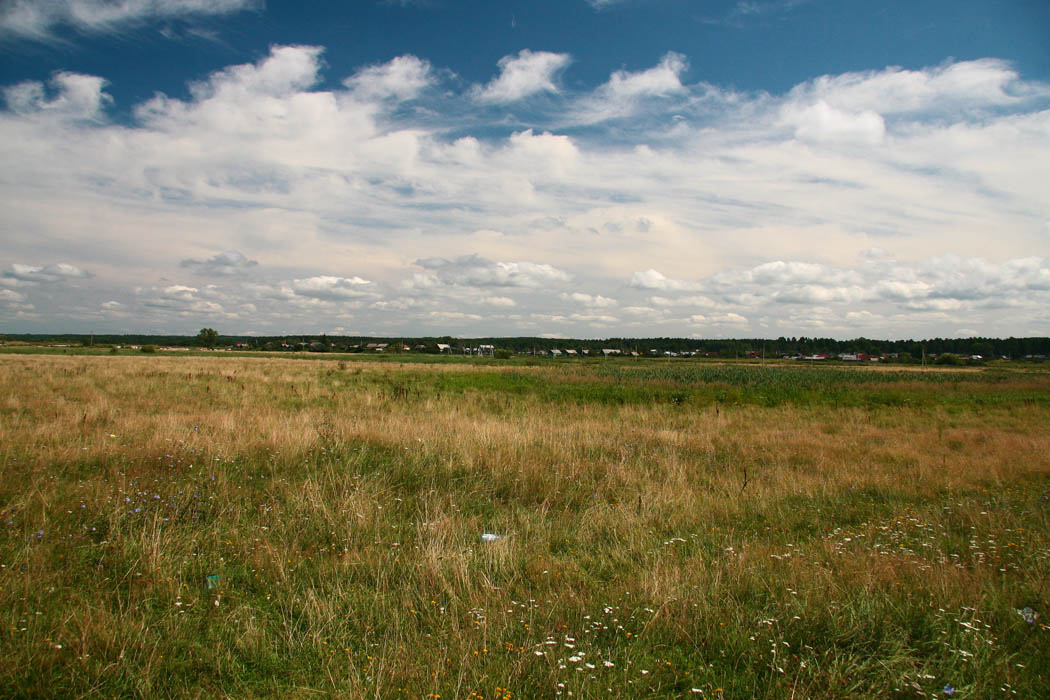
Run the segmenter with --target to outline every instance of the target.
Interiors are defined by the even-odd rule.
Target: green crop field
[[[32,353],[0,354],[0,687],[5,697],[556,698],[1047,698],[1050,687],[1050,373],[1036,368],[901,369],[678,360],[381,362],[366,359]]]

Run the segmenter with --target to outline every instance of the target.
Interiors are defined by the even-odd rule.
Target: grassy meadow
[[[1050,372],[1015,369],[924,370],[711,363],[688,360],[411,362],[200,356],[105,356],[0,354],[0,687],[5,697],[558,698],[1050,698]]]

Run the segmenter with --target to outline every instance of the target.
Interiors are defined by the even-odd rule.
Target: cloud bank
[[[216,322],[230,332],[291,332],[343,327],[349,332],[384,334],[744,335],[947,336],[965,328],[989,335],[1050,335],[1050,194],[1050,86],[1026,79],[1002,60],[954,61],[916,71],[895,68],[817,77],[779,95],[743,93],[697,80],[686,56],[669,52],[648,69],[614,71],[592,90],[570,89],[559,78],[573,69],[569,55],[526,50],[500,60],[489,83],[465,86],[450,73],[412,54],[330,76],[317,46],[276,46],[257,60],[199,76],[185,98],[159,94],[137,105],[113,105],[105,77],[66,72],[5,87],[0,121],[1,201],[5,214],[0,280],[0,322],[12,329],[191,331]]]

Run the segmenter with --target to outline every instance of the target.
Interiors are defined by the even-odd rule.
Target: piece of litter
[[[213,589],[217,587],[220,579],[220,575],[216,574],[210,574],[205,577],[207,589]]]
[[[1035,612],[1031,607],[1026,607],[1018,611],[1027,624],[1034,623],[1038,616]]]
[[[496,534],[490,533],[484,533],[480,535],[483,542],[495,542],[503,539],[502,536]]]

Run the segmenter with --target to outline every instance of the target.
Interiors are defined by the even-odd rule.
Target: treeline
[[[772,357],[825,354],[860,353],[873,356],[891,356],[901,361],[919,361],[923,357],[952,354],[964,357],[979,355],[985,359],[1039,357],[1050,356],[1050,337],[1007,338],[936,338],[920,340],[881,340],[861,337],[849,340],[811,337],[798,337],[722,339],[692,339],[667,337],[645,338],[569,339],[526,337],[456,338],[451,336],[431,337],[381,337],[316,335],[240,336],[218,334],[214,347],[264,351],[375,352],[375,345],[385,345],[384,352],[440,352],[439,344],[449,346],[454,354],[463,354],[466,349],[485,345],[516,354],[571,349],[599,353],[604,349],[618,350],[626,354],[634,352],[645,355],[695,353],[728,358],[753,356]],[[105,346],[150,345],[173,347],[200,347],[202,336],[154,335],[6,334],[7,340],[38,343]]]

